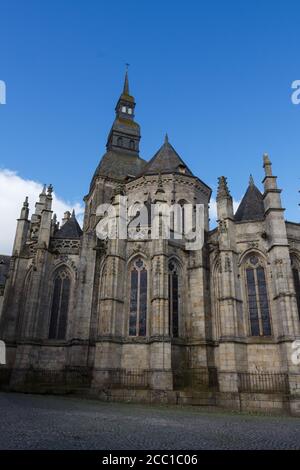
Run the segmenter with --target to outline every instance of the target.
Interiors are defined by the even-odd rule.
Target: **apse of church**
[[[212,190],[187,165],[171,144],[167,135],[155,155],[147,162],[140,155],[141,128],[135,119],[135,99],[130,93],[127,71],[123,88],[115,108],[115,117],[107,139],[106,150],[96,169],[86,196],[83,228],[78,224],[75,213],[66,212],[60,224],[52,210],[52,186],[44,187],[30,217],[28,198],[22,205],[11,257],[0,256],[0,339],[6,343],[6,364],[0,367],[0,386],[8,390],[80,392],[104,399],[168,403],[211,404],[237,409],[265,409],[300,414],[300,370],[292,361],[292,344],[299,337],[300,285],[300,224],[284,220],[280,191],[268,154],[263,155],[263,193],[251,177],[245,194],[235,214],[227,177],[219,177],[217,197],[217,228],[210,229],[209,208]],[[119,218],[119,205],[121,197],[126,197],[129,205],[141,204],[146,207],[156,204],[178,205],[180,212],[187,205],[203,207],[204,244],[198,249],[187,249],[186,244],[171,233],[170,237],[120,238],[101,240],[97,237],[96,228],[101,219],[97,210],[101,204],[113,205]]]

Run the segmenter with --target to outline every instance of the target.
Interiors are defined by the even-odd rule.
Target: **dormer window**
[[[187,173],[186,172],[186,167],[183,165],[179,165],[178,167],[178,171],[183,174]]]

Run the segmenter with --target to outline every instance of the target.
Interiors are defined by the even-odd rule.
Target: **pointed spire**
[[[227,182],[227,178],[223,176],[222,176],[218,178],[218,185],[217,200],[223,199],[226,198],[231,198],[231,197]]]
[[[253,176],[254,175],[250,174],[249,181],[249,186],[254,186],[255,185]]]
[[[21,210],[20,219],[26,220],[28,219],[29,211],[29,207],[28,198],[27,195],[24,202]]]
[[[132,154],[138,155],[139,151],[140,131],[140,126],[134,121],[135,116],[134,112],[135,108],[135,102],[134,97],[130,95],[129,88],[128,71],[126,70],[123,89],[115,108],[116,116],[109,134],[106,147],[108,151],[115,150],[119,152],[123,150]]]
[[[128,64],[126,64],[126,69],[124,82],[123,93],[125,95],[130,95],[129,88],[128,70]]]
[[[164,142],[166,144],[170,143],[169,142],[168,135],[166,132]]]
[[[71,216],[73,218],[75,218],[75,209],[73,208]]]
[[[46,192],[46,184],[44,184],[43,187],[42,191],[39,196],[39,203],[41,204],[45,204],[46,202],[47,197]]]

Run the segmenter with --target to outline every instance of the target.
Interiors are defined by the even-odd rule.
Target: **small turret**
[[[41,195],[40,196],[40,204],[42,204],[41,208],[39,229],[38,236],[38,245],[44,248],[48,248],[50,240],[51,233],[52,227],[52,196],[53,188],[51,184],[47,187],[47,194],[46,191],[46,184],[44,187]]]
[[[29,208],[28,197],[26,196],[25,200],[22,207],[20,215],[20,220],[28,220],[29,210]]]
[[[14,244],[13,251],[13,255],[19,255],[25,245],[28,234],[30,224],[28,219],[29,213],[29,208],[28,197],[26,197],[21,209],[20,217],[17,222],[17,226]]]
[[[217,207],[218,219],[221,220],[228,218],[233,218],[233,201],[228,187],[227,178],[223,176],[221,176],[218,180],[218,184],[217,199],[216,197],[217,203]]]
[[[263,181],[265,193],[264,191],[264,205],[266,214],[271,210],[282,210],[281,199],[280,195],[281,191],[277,186],[277,177],[273,176],[272,169],[272,164],[270,160],[269,155],[265,153],[263,156],[263,165],[265,172],[265,177]]]

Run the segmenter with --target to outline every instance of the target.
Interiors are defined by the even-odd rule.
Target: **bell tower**
[[[106,147],[107,147],[107,151],[114,150],[125,151],[137,155],[139,154],[140,127],[134,120],[135,101],[133,96],[130,95],[129,86],[128,72],[126,69],[124,84],[122,93],[115,107],[116,117],[109,134]]]

